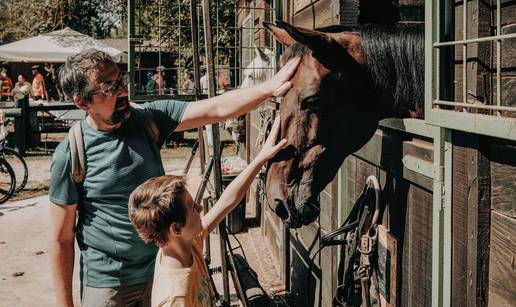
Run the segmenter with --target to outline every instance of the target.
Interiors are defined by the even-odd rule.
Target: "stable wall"
[[[289,232],[290,248],[283,236],[283,223],[267,208],[262,208],[262,229],[267,236],[278,259],[290,268],[281,267],[280,272],[297,306],[330,306],[337,283],[337,247],[325,248],[318,258],[307,283],[307,269],[310,257],[318,247],[318,237],[336,228],[345,217],[361,191],[368,175],[375,174],[380,179],[386,208],[383,223],[397,240],[399,248],[397,287],[393,299],[396,306],[430,306],[432,297],[432,231],[433,183],[431,178],[409,169],[401,160],[406,156],[417,159],[423,165],[434,164],[433,139],[385,127],[379,129],[369,143],[356,153],[346,159],[337,177],[321,193],[321,215],[315,223]],[[516,281],[512,261],[516,252],[516,247],[513,239],[516,235],[516,179],[516,143],[453,130],[452,137],[452,221],[451,306],[508,306],[516,300],[516,294],[511,287]],[[283,19],[295,25],[310,28],[340,23],[351,26],[363,21],[374,21],[374,15],[362,1],[343,0],[339,1],[320,0],[316,1],[282,1]],[[496,60],[492,53],[495,49],[479,43],[477,48],[468,48],[468,89],[487,100],[492,99],[496,84],[489,75]],[[502,65],[503,105],[515,105],[515,87],[511,85],[516,79],[514,58],[516,40],[503,41]],[[479,26],[468,25],[469,35],[486,36],[490,30],[489,23],[492,7],[489,3],[471,0],[469,15],[479,19]],[[424,15],[424,0],[398,1],[397,17],[400,23],[422,23]],[[255,110],[250,115],[246,150],[248,159],[254,157],[259,149],[254,146],[259,129],[260,117]],[[516,26],[515,3],[502,1],[502,34],[513,33]],[[461,47],[455,53],[455,100],[461,101]],[[461,37],[461,3],[455,5],[456,19],[456,38]],[[254,204],[254,187],[249,199],[249,204]],[[288,247],[288,259],[282,259]],[[390,20],[380,19],[388,24]]]

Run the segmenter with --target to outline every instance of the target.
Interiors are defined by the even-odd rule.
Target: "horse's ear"
[[[276,21],[276,25],[287,33],[294,40],[308,47],[312,52],[312,56],[327,68],[331,70],[344,71],[350,71],[362,73],[363,69],[359,63],[355,60],[344,46],[338,42],[329,34],[322,32],[293,26],[283,21]]]
[[[255,47],[255,52],[257,57],[258,55],[263,61],[268,62],[270,61],[269,55],[268,57],[265,53],[265,52],[258,47]]]
[[[295,39],[291,37],[289,33],[283,29],[273,24],[265,22],[263,22],[264,27],[275,37],[277,41],[284,45],[288,47],[297,41]]]

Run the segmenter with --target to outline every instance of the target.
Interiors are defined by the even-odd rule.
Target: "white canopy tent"
[[[92,48],[104,51],[112,56],[116,62],[127,63],[127,57],[124,52],[108,46],[93,38],[73,30],[67,27],[63,29],[29,38],[8,44],[0,46],[0,61],[13,62],[34,62],[61,63],[65,62],[68,56],[76,54],[83,50]]]

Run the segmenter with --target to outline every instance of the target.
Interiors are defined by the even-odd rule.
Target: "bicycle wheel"
[[[6,202],[13,194],[15,190],[16,184],[16,180],[14,172],[12,168],[6,160],[0,158],[0,204]]]
[[[26,162],[22,156],[15,150],[11,148],[5,147],[4,146],[3,150],[3,158],[9,163],[13,170],[16,178],[16,184],[15,193],[20,192],[25,186],[27,182],[28,178],[28,168]]]

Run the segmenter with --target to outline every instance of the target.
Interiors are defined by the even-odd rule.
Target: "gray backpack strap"
[[[81,125],[82,120],[74,124],[70,129],[68,133],[68,137],[70,145],[71,159],[71,170],[73,181],[80,186],[84,182],[86,171],[86,161],[84,143]],[[135,112],[133,112],[137,118],[145,127],[149,136],[153,139],[156,144],[160,145],[159,130],[154,121],[146,111],[136,104],[132,104]]]
[[[73,180],[77,184],[82,184],[85,178],[85,168],[86,168],[84,144],[81,126],[82,120],[74,124],[70,129],[68,133],[68,137],[70,146],[71,158],[71,171]]]
[[[131,103],[131,107],[132,105],[134,112],[132,113],[136,115],[137,120],[141,122],[145,127],[149,136],[153,139],[156,144],[161,145],[160,140],[159,130],[156,124],[152,118],[140,105],[133,103]]]

